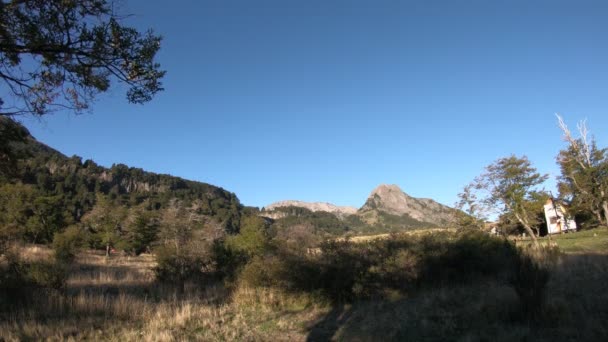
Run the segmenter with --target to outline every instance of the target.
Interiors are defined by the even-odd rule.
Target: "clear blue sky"
[[[355,0],[195,1],[125,1],[122,11],[136,15],[127,22],[142,29],[151,28],[165,37],[158,60],[168,72],[164,83],[166,91],[144,106],[128,105],[120,86],[97,99],[93,113],[79,116],[58,113],[41,121],[25,119],[26,125],[38,139],[68,155],[76,154],[107,166],[118,163],[214,184],[236,193],[245,205],[261,206],[284,199],[332,202],[341,205],[361,206],[372,189],[380,183],[395,183],[412,196],[429,197],[452,206],[458,192],[493,160],[510,154],[527,155],[541,171],[556,175],[555,155],[563,145],[553,113],[561,112],[573,129],[577,121],[585,117],[600,146],[608,146],[608,1],[359,1]]]

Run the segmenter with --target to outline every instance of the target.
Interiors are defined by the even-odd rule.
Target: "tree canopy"
[[[500,215],[508,215],[514,217],[524,228],[529,236],[536,242],[535,234],[532,227],[537,219],[537,213],[542,207],[543,201],[547,198],[537,188],[547,179],[547,175],[540,175],[526,157],[512,156],[501,158],[486,167],[486,172],[479,176],[465,190],[470,192],[472,188],[479,194],[467,197],[476,199],[478,203],[477,207],[491,208],[496,213]]]
[[[558,186],[561,197],[567,200],[574,212],[581,214],[589,213],[600,223],[608,225],[608,151],[597,147],[595,139],[588,137],[588,130],[584,121],[578,124],[579,138],[574,137],[560,116],[558,114],[558,121],[563,133],[563,138],[567,143],[567,147],[560,151],[557,160],[561,170],[561,175],[558,180]]]
[[[130,103],[144,103],[151,100],[156,93],[163,90],[161,80],[165,73],[154,59],[160,47],[161,38],[149,30],[143,33],[122,24],[126,17],[115,12],[115,3],[110,0],[4,0],[0,2],[0,79],[5,85],[0,96],[0,115],[9,116],[24,114],[43,115],[53,111],[67,109],[77,113],[87,110],[96,95],[109,89],[113,80],[128,85],[126,97]]]

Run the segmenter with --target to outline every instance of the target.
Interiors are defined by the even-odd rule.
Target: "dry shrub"
[[[304,292],[323,295],[331,301],[340,302],[369,298],[383,298],[388,294],[392,296],[396,293],[406,294],[421,287],[448,284],[469,282],[482,278],[507,279],[517,256],[517,251],[514,245],[508,241],[478,232],[454,233],[444,232],[419,236],[394,236],[390,239],[373,240],[357,243],[346,240],[331,240],[320,244],[320,253],[302,254],[300,250],[284,245],[275,245],[275,249],[262,256],[252,258],[241,270],[238,281],[248,286],[273,287],[294,292]]]

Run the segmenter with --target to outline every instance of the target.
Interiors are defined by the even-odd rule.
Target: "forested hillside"
[[[199,217],[199,225],[210,227],[213,231],[230,232],[238,231],[242,206],[235,194],[218,187],[173,176],[158,174],[121,164],[116,164],[107,169],[91,160],[83,160],[77,156],[69,157],[35,140],[23,126],[7,118],[0,117],[0,130],[2,138],[0,185],[0,224],[4,236],[18,237],[32,243],[47,243],[52,241],[55,233],[60,232],[72,225],[80,226],[89,233],[91,247],[108,244],[133,248],[139,234],[147,234],[155,228],[167,208],[176,206],[186,208]],[[137,249],[148,247],[139,245]],[[154,239],[150,237],[146,243]]]

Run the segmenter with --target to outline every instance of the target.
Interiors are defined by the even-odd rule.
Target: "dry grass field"
[[[172,288],[156,283],[152,267],[156,264],[152,255],[142,255],[137,257],[113,256],[108,259],[100,253],[86,252],[79,255],[70,272],[65,293],[36,293],[27,307],[18,307],[3,315],[0,324],[0,340],[11,341],[34,340],[159,341],[206,340],[306,340],[307,331],[302,322],[313,321],[329,309],[325,306],[315,304],[305,296],[284,295],[275,290],[238,288],[230,291],[220,284],[209,284],[203,287],[190,283],[185,295],[178,299]],[[51,257],[51,251],[46,247],[34,246],[23,249],[23,257],[30,260]]]
[[[608,339],[608,292],[604,290],[608,281],[608,256],[601,250],[592,251],[561,254],[553,265],[541,321],[532,324],[518,317],[518,299],[512,287],[501,281],[488,281],[420,289],[406,296],[398,295],[390,299],[358,301],[350,304],[331,304],[314,295],[288,293],[269,288],[226,287],[222,284],[189,284],[183,297],[178,297],[172,289],[156,282],[153,274],[154,260],[152,255],[104,257],[101,253],[88,251],[80,254],[71,269],[64,293],[48,291],[34,293],[27,303],[0,314],[0,341],[192,341],[324,341],[329,340],[352,341],[406,340],[419,341],[478,341],[482,340],[503,341],[523,340],[546,341],[599,341]],[[51,258],[52,252],[44,247],[27,247],[21,252],[24,258],[32,260]],[[608,239],[604,231],[581,234],[581,238]]]
[[[430,234],[440,233],[445,232],[454,232],[457,230],[454,228],[430,228],[428,229],[422,229],[412,230],[400,233],[398,235],[413,236],[422,236]],[[380,239],[386,239],[391,237],[391,233],[382,233],[384,234],[364,235],[360,235],[349,237],[348,240],[355,242],[366,242],[375,240]],[[345,240],[344,238],[340,238],[336,241],[341,241]]]

